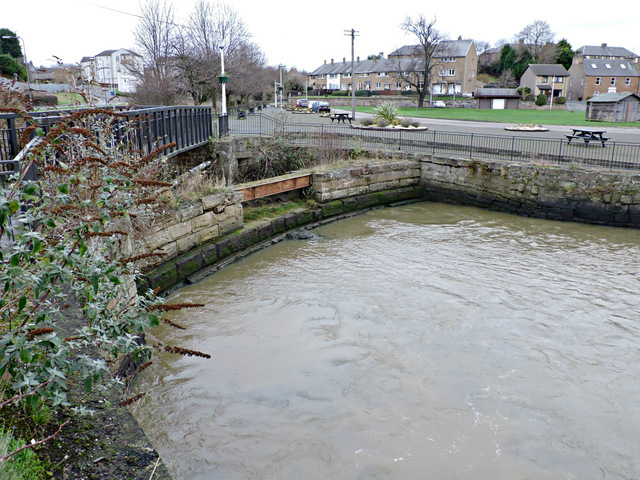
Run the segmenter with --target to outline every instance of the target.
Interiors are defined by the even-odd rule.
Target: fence
[[[583,143],[573,142],[569,144],[563,139],[547,139],[467,133],[459,133],[428,131],[412,131],[408,129],[383,130],[352,128],[348,125],[324,125],[283,123],[271,117],[257,113],[241,119],[231,114],[227,117],[228,133],[232,135],[272,135],[277,132],[285,136],[293,143],[314,145],[325,148],[329,146],[344,149],[379,149],[440,155],[450,155],[472,159],[483,159],[525,163],[533,162],[609,169],[640,170],[640,144],[608,141],[605,149],[597,141],[586,147]]]
[[[176,146],[163,151],[164,156],[173,156],[207,143],[213,135],[212,111],[210,107],[187,106],[189,107],[146,107],[133,110],[117,111],[126,118],[117,117],[114,129],[116,140],[130,143],[145,154],[160,146],[175,142]],[[0,114],[0,175],[10,173],[15,165],[12,161],[20,151],[19,138],[28,123],[38,123],[46,133],[65,115],[73,112],[58,111],[52,112],[29,113],[35,120],[20,122],[22,116],[15,114]]]

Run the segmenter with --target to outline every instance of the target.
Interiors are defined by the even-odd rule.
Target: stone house
[[[87,82],[94,82],[104,87],[108,88],[113,92],[120,91],[126,93],[135,92],[136,88],[137,78],[135,72],[139,69],[142,57],[133,51],[125,49],[119,49],[115,50],[107,50],[100,53],[93,57],[83,57],[81,63],[82,77]]]
[[[562,64],[529,64],[520,79],[520,88],[528,87],[533,95],[543,94],[550,98],[567,97],[569,73]]]
[[[640,96],[633,93],[625,92],[627,93],[608,93],[595,96],[587,101],[586,116],[586,120],[595,121],[622,122],[635,122],[640,121]]]
[[[420,60],[420,45],[406,45],[389,54],[387,58],[373,58],[362,61],[358,56],[354,66],[355,79],[351,79],[351,62],[344,58],[339,62],[330,61],[312,71],[309,76],[309,85],[320,90],[339,90],[350,91],[355,84],[356,90],[365,90],[376,91],[382,94],[395,94],[412,89],[407,80],[415,83],[419,83],[419,76],[425,75]],[[441,42],[434,55],[434,67],[432,71],[432,94],[455,94],[471,96],[476,89],[477,57],[473,40],[457,40]]]
[[[578,49],[569,70],[570,75],[568,99],[582,101],[597,95],[608,93],[625,92],[640,93],[640,76],[638,72],[639,56],[623,47],[609,47],[605,42],[599,46],[583,46]]]

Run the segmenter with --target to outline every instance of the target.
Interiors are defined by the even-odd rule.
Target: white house
[[[87,82],[94,82],[108,88],[113,92],[118,91],[125,93],[135,92],[137,79],[134,73],[137,69],[139,63],[141,63],[142,57],[131,50],[123,49],[106,50],[93,57],[84,57],[81,61],[81,66],[83,77]]]

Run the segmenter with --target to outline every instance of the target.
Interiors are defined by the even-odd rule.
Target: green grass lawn
[[[454,108],[399,108],[399,116],[459,120],[493,122],[513,124],[530,124],[555,125],[595,126],[640,127],[640,122],[621,123],[607,122],[595,122],[585,121],[585,112],[570,112],[562,110],[503,110]],[[355,110],[366,113],[374,113],[374,107],[357,107]]]

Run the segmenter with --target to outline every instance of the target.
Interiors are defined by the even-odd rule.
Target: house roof
[[[395,72],[402,71],[415,71],[423,68],[413,57],[421,55],[421,45],[406,45],[389,54],[389,57],[398,57],[394,58],[367,60],[363,60],[355,63],[354,67],[356,74],[365,73]],[[435,52],[434,57],[465,57],[474,40],[452,40],[443,42]],[[351,72],[351,61],[335,62],[322,65],[311,72],[310,75],[314,76],[319,75],[342,74]]]
[[[496,88],[478,88],[476,91],[476,98],[512,98],[520,97],[516,89]]]
[[[584,59],[583,66],[586,76],[611,76],[632,77],[636,77],[640,76],[636,68],[629,61],[617,59],[612,60],[608,59]]]
[[[354,74],[369,73],[391,72],[404,71],[415,71],[416,67],[420,67],[413,59],[407,58],[403,58],[399,60],[389,59],[366,60],[357,62],[354,62]],[[319,67],[310,73],[311,76],[337,74],[351,73],[351,61],[337,62],[325,64]]]
[[[446,40],[439,43],[434,55],[435,56],[458,57],[462,57],[466,56],[469,49],[473,43],[473,40]],[[422,45],[405,45],[394,51],[389,54],[389,57],[402,56],[413,56],[422,54]]]
[[[640,96],[630,92],[621,92],[617,93],[610,93],[594,96],[586,102],[605,103],[618,102],[625,99],[629,97],[634,97],[640,101]]]
[[[569,76],[570,74],[563,65],[559,64],[529,64],[528,67],[536,76]]]
[[[619,57],[634,58],[639,56],[625,48],[621,47],[609,47],[606,43],[599,46],[583,46],[577,49],[576,52],[584,56]]]
[[[106,50],[96,55],[95,57],[110,56],[116,52],[121,51],[121,50],[128,53],[138,56],[141,56],[136,53],[130,50],[126,49],[116,49],[112,50]]]

